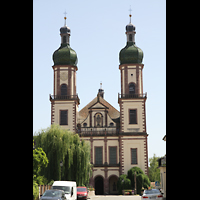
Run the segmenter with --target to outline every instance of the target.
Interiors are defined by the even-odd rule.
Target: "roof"
[[[165,135],[162,140],[166,141],[166,135]]]
[[[98,97],[96,97],[83,108],[79,111],[79,119],[82,120],[80,121],[85,120],[89,113],[89,109],[95,108],[98,109],[102,109],[104,108],[108,110],[108,115],[113,119],[119,118],[120,116],[120,112],[116,109],[103,98],[99,95],[96,96]]]

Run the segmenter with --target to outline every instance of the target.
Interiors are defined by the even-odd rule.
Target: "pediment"
[[[87,109],[110,109],[102,103],[101,102],[97,102],[90,107]]]

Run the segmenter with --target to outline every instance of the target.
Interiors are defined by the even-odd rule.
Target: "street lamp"
[[[62,180],[62,171],[63,161],[61,159],[60,163],[61,171],[61,182]]]

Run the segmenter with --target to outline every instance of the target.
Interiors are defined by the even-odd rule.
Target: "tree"
[[[122,174],[118,179],[117,186],[119,194],[122,194],[122,190],[127,189],[131,189],[131,182],[129,178],[128,179],[126,174]]]
[[[42,148],[38,148],[33,150],[33,199],[37,199],[38,195],[39,195],[38,184],[43,184],[45,180],[44,176],[40,176],[39,174],[41,170],[42,166],[44,168],[46,168],[48,164],[48,158],[46,157],[46,153],[44,152]],[[33,147],[34,145],[34,139],[33,141]]]
[[[46,154],[43,150],[42,148],[38,148],[34,150],[33,151],[33,175],[39,176],[39,173],[41,169],[41,167],[47,167],[48,163],[48,158],[47,160]]]
[[[146,188],[147,190],[150,185],[150,181],[147,175],[145,175],[143,171],[138,167],[132,167],[129,171],[128,169],[128,174],[127,179],[128,177],[131,181],[131,187],[134,188],[135,188],[135,178],[134,180],[135,173],[136,171],[136,182],[137,190],[137,194],[141,194],[141,191],[142,187]]]
[[[79,135],[70,132],[66,130],[61,129],[59,125],[52,125],[46,129],[40,131],[34,136],[36,147],[42,147],[47,156],[49,163],[46,169],[42,168],[40,174],[45,176],[48,181],[55,180],[63,180],[76,181],[78,186],[88,184],[91,172],[90,155],[90,147],[89,143],[84,141],[80,139]],[[63,161],[62,174],[61,173],[60,161]]]
[[[160,169],[158,167],[158,162],[157,160],[161,157],[156,157],[155,153],[152,158],[149,158],[149,164],[150,162],[149,171],[149,178],[151,182],[159,181],[160,183]]]

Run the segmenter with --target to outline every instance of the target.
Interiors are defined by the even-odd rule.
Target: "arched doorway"
[[[104,181],[102,176],[97,176],[95,179],[95,195],[103,195],[104,193]]]
[[[118,178],[116,175],[111,175],[109,178],[109,194],[118,194],[117,184]]]

